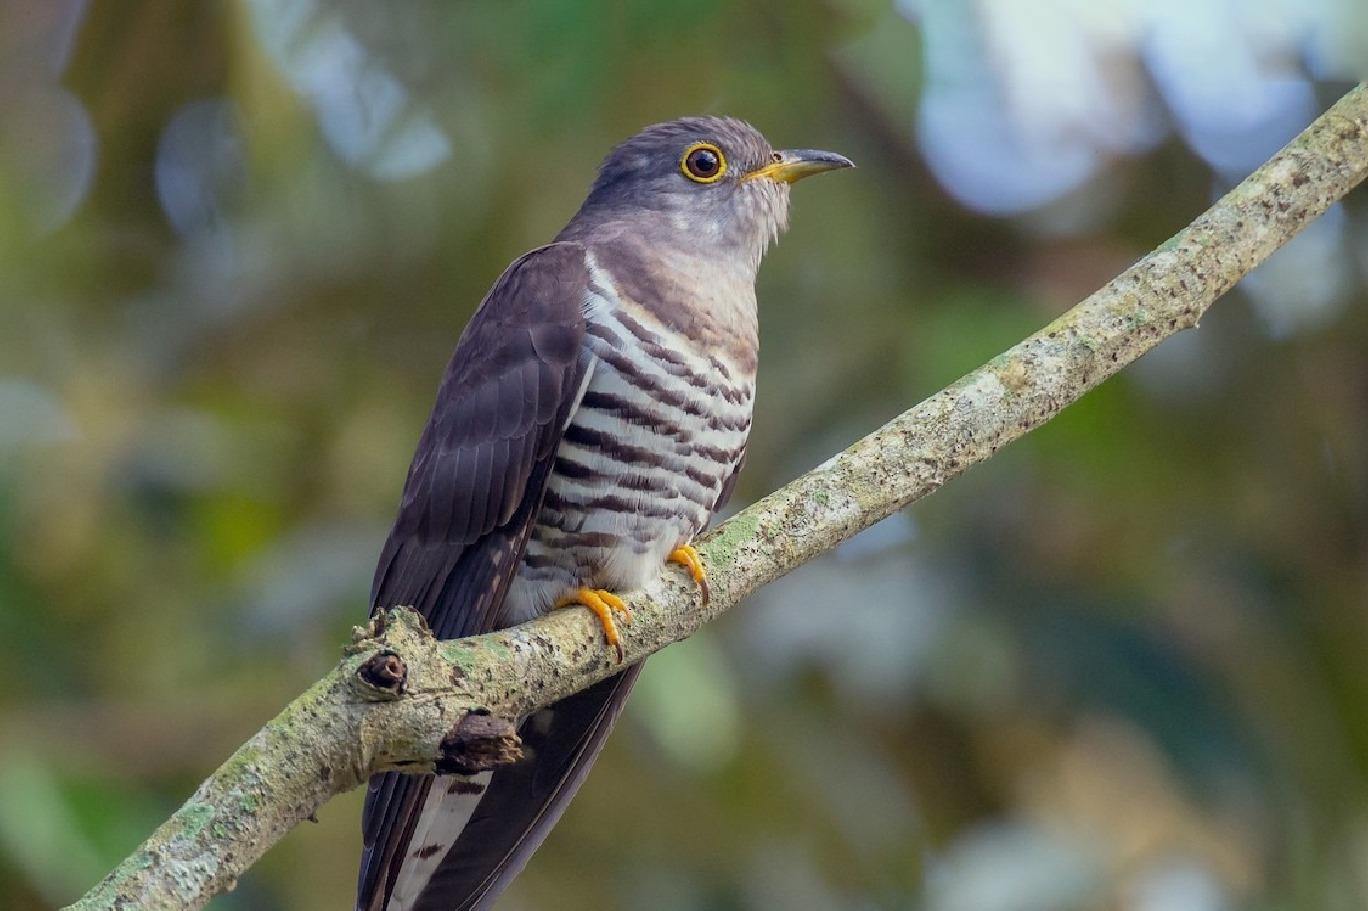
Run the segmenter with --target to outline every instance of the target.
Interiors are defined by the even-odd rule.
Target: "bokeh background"
[[[1185,224],[1368,70],[1368,12],[1355,0],[849,0],[492,2],[327,0],[10,0],[0,5],[0,908],[27,911],[72,900],[129,851],[239,742],[329,666],[366,607],[367,584],[435,385],[462,324],[502,266],[568,220],[609,146],[650,122],[702,111],[747,117],[778,145],[835,148],[861,168],[797,188],[792,230],[763,267],[761,399],[737,504],[756,499],[1046,322]],[[927,909],[933,911],[1356,909],[1368,906],[1368,205],[1362,192],[1318,222],[1187,332],[981,468],[760,594],[699,636],[652,659],[623,722],[573,808],[500,906],[506,909]],[[354,792],[289,836],[214,909],[350,908],[361,799]]]

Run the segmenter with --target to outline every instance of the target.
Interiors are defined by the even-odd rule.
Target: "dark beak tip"
[[[853,162],[845,156],[835,152],[817,149],[797,149],[787,153],[801,160],[818,161],[830,163],[842,166],[853,166]]]
[[[824,170],[835,170],[851,168],[855,168],[855,163],[845,156],[838,153],[813,149],[804,149],[794,151],[794,157],[803,162],[820,167]]]

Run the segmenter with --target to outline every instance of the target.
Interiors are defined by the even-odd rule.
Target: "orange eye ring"
[[[722,150],[715,144],[707,142],[695,142],[686,148],[680,160],[680,171],[689,179],[697,183],[710,184],[721,180],[727,171],[727,162]]]

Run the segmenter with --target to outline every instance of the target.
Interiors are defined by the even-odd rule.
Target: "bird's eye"
[[[691,145],[686,149],[680,163],[681,171],[691,180],[701,183],[711,183],[721,179],[726,171],[726,160],[720,148],[712,143],[699,142]]]

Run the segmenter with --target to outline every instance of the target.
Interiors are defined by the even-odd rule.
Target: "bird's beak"
[[[841,155],[826,151],[805,149],[777,151],[775,160],[744,175],[743,180],[766,178],[778,182],[790,184],[812,175],[833,170],[854,167],[853,162]]]

